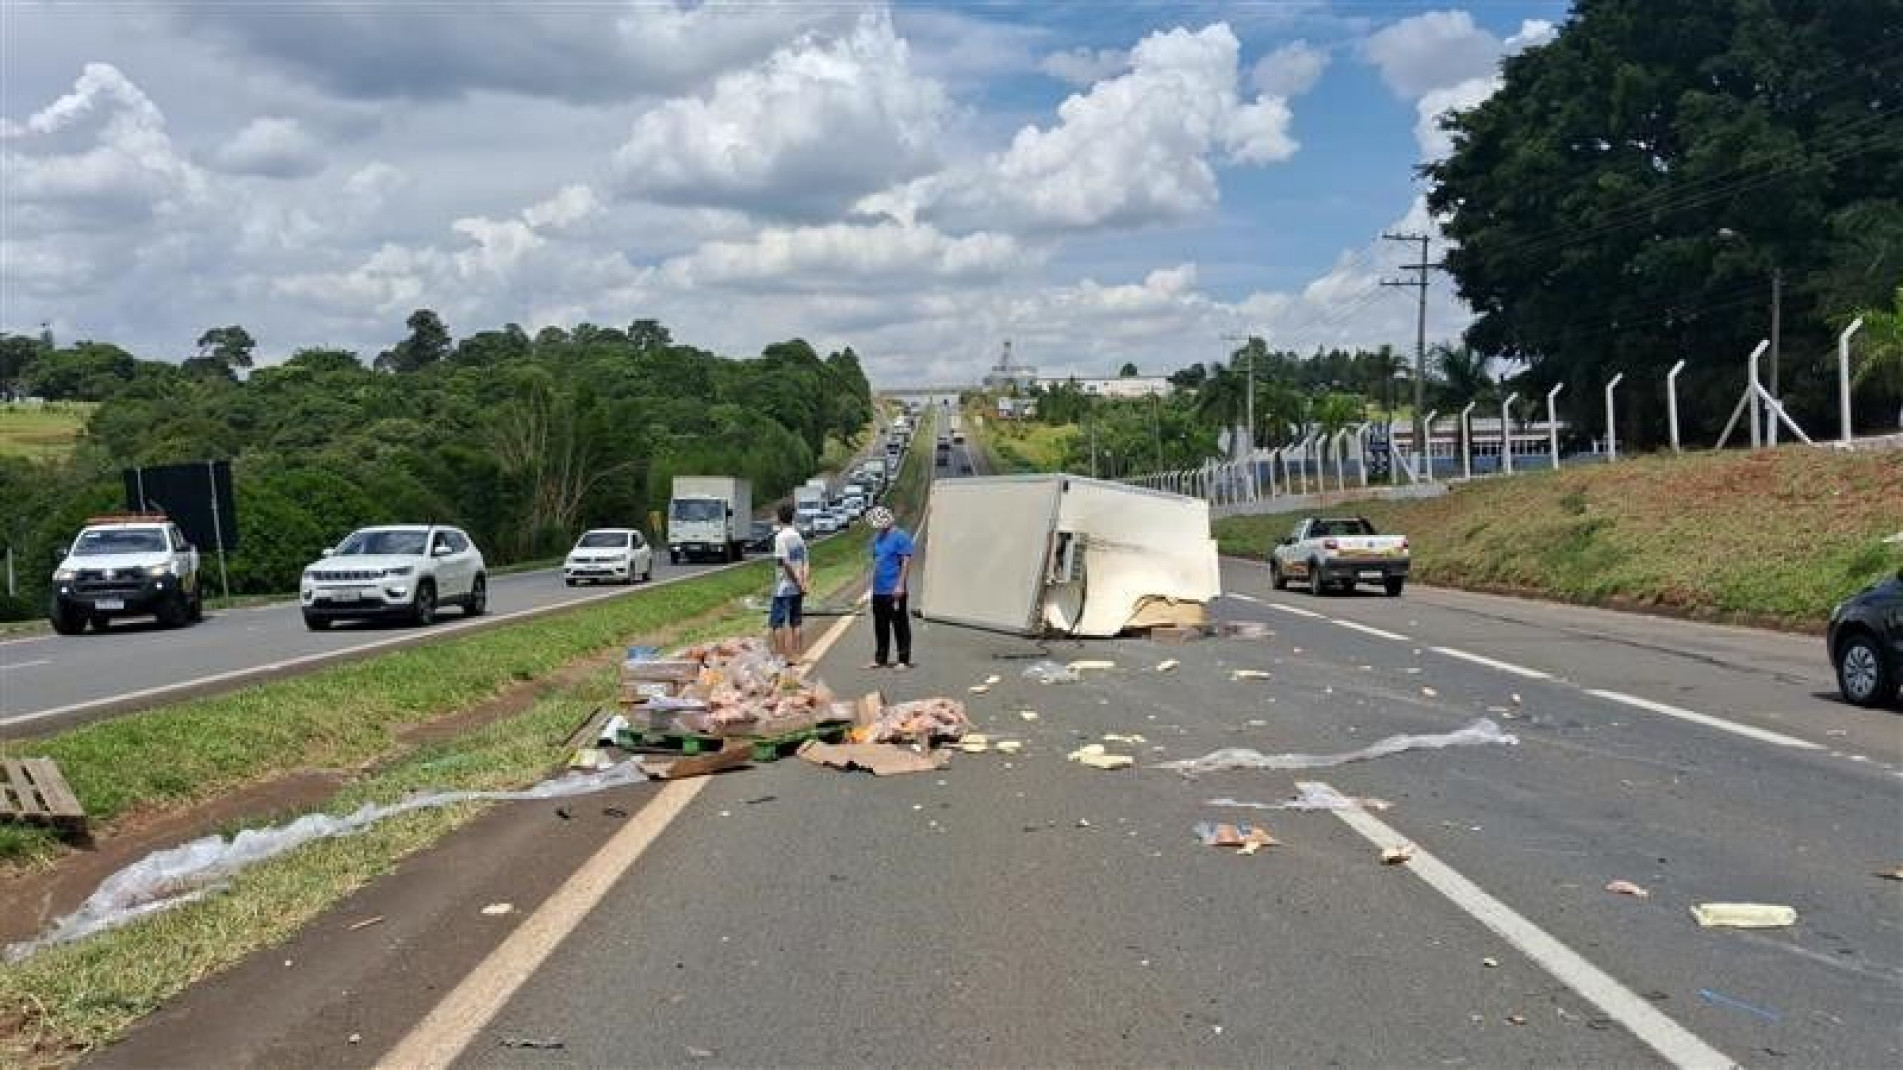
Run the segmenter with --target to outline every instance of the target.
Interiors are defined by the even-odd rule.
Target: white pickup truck
[[[1390,597],[1402,594],[1410,569],[1410,546],[1405,536],[1377,534],[1373,525],[1363,517],[1305,517],[1269,551],[1269,560],[1272,585],[1280,591],[1296,580],[1305,581],[1311,594],[1320,595],[1337,585],[1348,591],[1360,582],[1380,582]]]

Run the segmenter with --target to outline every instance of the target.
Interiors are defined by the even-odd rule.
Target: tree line
[[[409,316],[407,336],[369,360],[346,349],[303,348],[279,365],[253,368],[254,341],[240,325],[209,328],[183,361],[144,360],[111,343],[84,341],[61,347],[45,336],[0,335],[0,390],[48,399],[98,402],[77,449],[60,460],[0,459],[0,534],[14,551],[21,595],[0,610],[17,619],[42,613],[53,551],[68,542],[87,515],[121,508],[124,467],[229,458],[237,494],[239,548],[228,559],[233,594],[294,590],[301,568],[352,528],[380,522],[443,522],[466,528],[493,564],[555,555],[588,526],[648,526],[649,513],[663,509],[676,474],[725,474],[750,478],[756,502],[773,501],[812,474],[829,438],[854,441],[872,419],[871,392],[858,357],[850,347],[821,356],[803,339],[774,343],[751,359],[730,359],[677,341],[654,319],[617,327],[544,328],[532,337],[515,323],[454,339],[437,314],[424,308]]]

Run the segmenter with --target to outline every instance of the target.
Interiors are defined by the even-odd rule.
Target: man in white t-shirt
[[[774,542],[775,580],[768,622],[773,652],[789,664],[797,664],[804,656],[802,625],[803,617],[803,601],[809,578],[807,545],[793,524],[795,509],[791,502],[779,504]]]

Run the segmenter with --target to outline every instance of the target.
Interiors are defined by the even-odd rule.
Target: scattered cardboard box
[[[948,754],[935,750],[920,751],[903,745],[866,743],[833,744],[810,740],[798,749],[797,755],[808,762],[845,771],[860,769],[879,777],[940,770],[947,764]]]

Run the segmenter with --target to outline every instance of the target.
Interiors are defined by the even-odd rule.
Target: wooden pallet
[[[621,743],[624,748],[633,751],[689,756],[719,753],[728,743],[743,742],[751,746],[751,761],[768,762],[793,755],[803,743],[815,739],[827,742],[842,742],[851,728],[850,722],[829,722],[812,727],[767,737],[729,737],[673,732],[645,732],[630,729],[622,734]]]
[[[0,821],[37,822],[64,824],[85,821],[85,812],[53,760],[46,758],[0,759]]]

